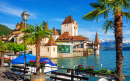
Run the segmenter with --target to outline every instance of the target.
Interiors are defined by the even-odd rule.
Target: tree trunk
[[[122,20],[122,16],[123,16],[121,12],[119,11],[118,10],[115,14],[115,25],[114,23],[115,31],[115,36],[116,50],[116,64],[117,72],[116,70],[117,77],[117,81],[123,81],[122,68],[122,56],[123,58],[122,53],[122,23],[123,25]]]
[[[4,67],[4,52],[1,52],[1,67]]]
[[[36,75],[39,75],[40,73],[40,41],[41,41],[39,37],[36,41]]]

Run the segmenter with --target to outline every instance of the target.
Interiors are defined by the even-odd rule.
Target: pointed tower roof
[[[94,44],[100,44],[99,40],[98,39],[98,35],[96,31],[96,35]]]
[[[48,43],[45,44],[45,46],[57,46],[57,45],[54,40],[52,36],[50,37],[53,39],[49,39]]]
[[[56,29],[54,28],[51,30],[54,31],[53,35],[59,35]]]
[[[18,23],[17,23],[16,27],[19,26],[21,25]]]
[[[66,17],[62,24],[64,24],[73,23],[74,21],[72,17],[71,16],[70,14],[67,18]]]
[[[49,30],[48,23],[47,24],[45,29]]]

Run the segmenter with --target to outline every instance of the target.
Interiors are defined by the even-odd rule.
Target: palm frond
[[[111,30],[113,28],[114,22],[115,21],[109,20],[105,21],[105,22],[102,26],[102,28],[105,32],[106,34],[109,28]]]
[[[97,18],[98,15],[96,15],[100,12],[96,10],[95,10],[93,11],[92,11],[82,17],[82,19],[90,21],[92,21]]]
[[[130,21],[130,12],[124,12],[123,17],[127,19],[127,23],[129,19]]]

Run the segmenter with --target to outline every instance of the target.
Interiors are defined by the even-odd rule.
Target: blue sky
[[[91,40],[93,40],[95,38],[96,30],[97,30],[99,37],[99,39],[110,39],[114,40],[114,37],[113,30],[109,30],[107,34],[104,34],[104,32],[102,29],[102,24],[103,24],[105,20],[103,18],[99,18],[98,22],[94,21],[86,21],[82,19],[82,16],[93,10],[94,9],[90,7],[89,3],[94,2],[96,2],[96,0],[76,0],[0,0],[0,23],[5,25],[12,29],[14,29],[17,22],[21,22],[21,15],[23,11],[27,11],[30,15],[29,19],[27,22],[28,24],[32,24],[36,23],[39,25],[44,21],[48,21],[49,28],[51,29],[54,27],[57,29],[61,29],[61,24],[67,16],[71,14],[71,15],[75,21],[76,20],[78,24],[78,31],[79,35],[82,35],[89,38]],[[125,27],[123,27],[123,35],[124,39],[126,39],[130,40],[130,26],[129,28],[130,22],[126,22],[126,19],[123,19],[123,22]],[[112,18],[112,16],[111,14],[109,18]]]

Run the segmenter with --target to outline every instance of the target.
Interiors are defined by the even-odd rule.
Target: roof
[[[0,38],[3,42],[4,41],[8,38],[4,36],[0,36]]]
[[[70,14],[67,18],[66,17],[62,24],[64,24],[73,23],[74,21],[72,17],[71,16]]]
[[[54,28],[51,30],[54,31],[53,35],[59,35],[56,29]]]
[[[96,31],[96,35],[94,44],[100,44],[98,37],[98,35]]]
[[[83,36],[70,36],[69,32],[64,32],[61,36],[57,38],[56,42],[61,42],[74,41],[89,41],[89,39]]]
[[[57,46],[57,45],[54,40],[52,36],[50,37],[53,39],[49,39],[48,43],[45,44],[45,46]]]
[[[23,22],[19,23],[21,24],[17,23],[16,28],[12,31],[18,31],[22,29],[25,29],[25,23]],[[19,26],[19,27],[18,28],[18,26]]]

